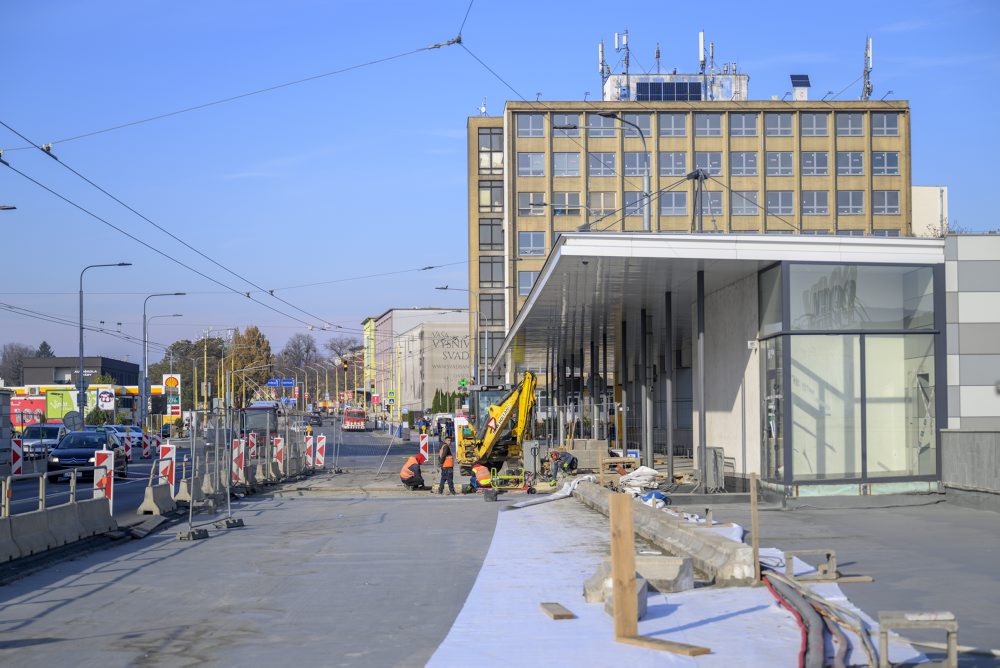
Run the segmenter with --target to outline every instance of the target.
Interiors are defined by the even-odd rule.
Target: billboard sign
[[[66,413],[76,410],[76,391],[72,390],[48,390],[45,394],[45,415],[47,420],[53,420],[62,421]]]

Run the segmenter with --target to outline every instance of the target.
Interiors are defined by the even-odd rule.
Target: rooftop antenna
[[[601,84],[602,92],[607,79],[607,73],[606,75],[607,68],[604,55],[604,44],[603,39],[599,43],[599,75],[601,78]]]
[[[706,62],[705,56],[704,39],[704,31],[700,31],[699,34],[698,53],[699,63],[699,72],[704,75]]]
[[[484,117],[487,116],[487,99],[484,95],[480,109],[480,115]]]
[[[872,67],[872,37],[866,37],[866,42],[864,62],[863,81],[861,100],[866,101],[870,100],[873,88],[870,78]]]
[[[628,29],[621,33],[615,32],[615,48],[616,52],[625,51],[624,62],[624,67],[625,83],[624,90],[627,97],[630,91],[629,80],[630,51],[628,44]],[[620,93],[618,98],[621,99]]]
[[[660,45],[657,41],[654,55],[656,64],[656,73],[660,75],[660,60],[661,56]]]

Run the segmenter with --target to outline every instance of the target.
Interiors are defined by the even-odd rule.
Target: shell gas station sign
[[[181,416],[181,400],[180,396],[181,388],[181,374],[164,374],[162,377],[162,383],[163,393],[167,399],[167,415],[172,416]]]

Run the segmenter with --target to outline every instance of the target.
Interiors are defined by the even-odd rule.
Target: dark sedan
[[[128,466],[123,445],[114,430],[101,428],[96,431],[88,431],[72,432],[66,435],[55,448],[51,450],[48,459],[48,473],[66,472],[72,469],[95,466],[95,451],[104,449],[115,450],[114,463],[115,475],[118,479],[127,477]],[[80,471],[80,477],[93,478],[93,471]]]
[[[309,415],[307,422],[308,426],[314,426],[323,427],[323,420],[321,415],[313,413]]]

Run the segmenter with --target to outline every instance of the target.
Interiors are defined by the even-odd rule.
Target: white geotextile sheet
[[[464,606],[448,634],[428,663],[432,666],[501,666],[518,665],[638,667],[645,666],[796,666],[801,636],[794,618],[778,605],[766,588],[703,588],[681,593],[652,593],[647,600],[647,614],[639,623],[639,634],[709,647],[712,654],[691,658],[614,642],[612,619],[599,604],[586,604],[582,593],[584,580],[592,575],[609,550],[608,522],[576,502],[562,501],[499,513],[495,534],[480,572]],[[550,620],[539,608],[541,602],[559,602],[578,616],[572,620]],[[904,644],[891,651],[893,661],[920,656]],[[775,549],[771,557],[781,557]]]

